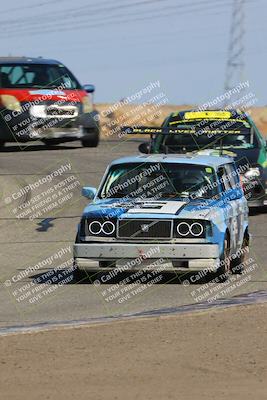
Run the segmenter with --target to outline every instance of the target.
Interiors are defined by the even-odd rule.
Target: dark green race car
[[[151,138],[150,142],[142,143],[139,147],[140,152],[147,153],[176,153],[199,152],[206,154],[228,155],[234,158],[236,163],[240,168],[243,187],[250,207],[258,207],[267,205],[267,144],[251,117],[242,111],[234,110],[193,111],[180,111],[169,115],[165,120],[160,128],[132,128],[132,132],[128,131],[127,133],[135,133],[150,134]]]

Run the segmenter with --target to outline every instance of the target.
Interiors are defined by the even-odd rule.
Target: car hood
[[[109,199],[104,200],[98,200],[90,204],[84,209],[83,216],[91,218],[101,218],[118,219],[131,218],[135,219],[139,218],[146,219],[148,218],[163,219],[192,218],[207,219],[211,219],[214,209],[217,205],[218,201],[212,200],[192,200],[190,201],[181,199],[173,200],[168,199],[154,200],[141,200]]]

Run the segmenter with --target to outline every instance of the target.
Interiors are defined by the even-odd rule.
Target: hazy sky
[[[112,102],[127,96],[141,89],[151,81],[159,81],[171,104],[202,103],[211,98],[223,93],[232,7],[233,0],[62,0],[20,0],[19,5],[0,0],[1,9],[0,18],[1,47],[0,55],[15,55],[38,56],[58,59],[68,66],[83,84],[93,82],[96,86],[96,102]],[[267,0],[246,0],[246,34],[245,38],[246,54],[246,73],[244,78],[250,80],[250,88],[259,100],[259,104],[267,104],[266,76],[267,58],[266,36]]]

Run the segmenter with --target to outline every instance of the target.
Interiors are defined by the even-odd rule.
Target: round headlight
[[[102,230],[102,226],[100,222],[98,221],[92,221],[89,225],[89,227],[88,227],[91,234],[96,235],[98,235]]]
[[[102,230],[106,235],[110,235],[114,233],[115,229],[115,224],[110,221],[106,221],[102,226]]]
[[[203,225],[199,223],[193,223],[190,228],[190,233],[194,236],[201,236],[204,230]]]
[[[82,100],[83,110],[84,113],[89,113],[93,111],[93,105],[91,99],[90,100],[88,96],[84,96]]]
[[[182,236],[187,236],[190,232],[190,226],[189,224],[185,222],[182,222],[178,224],[177,229],[178,234]]]
[[[21,104],[18,99],[14,96],[10,95],[0,95],[1,101],[4,107],[9,110],[14,111],[20,112],[21,110]]]
[[[246,172],[245,172],[244,176],[249,179],[252,178],[261,176],[260,175],[260,169],[257,167],[253,168],[251,168]]]

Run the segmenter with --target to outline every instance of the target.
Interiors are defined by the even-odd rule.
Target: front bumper
[[[99,116],[97,111],[93,111],[89,113],[83,113],[79,110],[78,114],[74,117],[62,117],[44,118],[46,117],[39,118],[32,116],[30,112],[26,111],[17,115],[7,110],[2,110],[0,113],[0,132],[2,141],[13,142],[25,142],[34,140],[51,139],[58,139],[75,140],[84,138],[90,139],[95,134],[99,134],[100,127],[99,122]]]
[[[157,244],[117,243],[112,244],[102,243],[90,243],[82,244],[78,243],[74,245],[74,256],[77,267],[96,270],[97,268],[91,262],[91,260],[102,261],[116,260],[117,261],[133,259],[147,259],[151,260],[156,259],[163,259],[167,262],[181,262],[181,266],[174,268],[174,270],[185,270],[190,271],[203,270],[208,268],[213,270],[217,268],[219,261],[219,245],[215,244]],[[142,269],[142,265],[134,265],[132,270]]]

